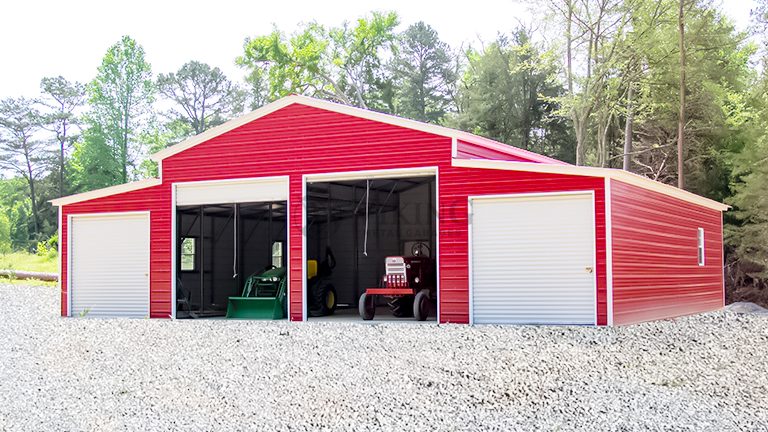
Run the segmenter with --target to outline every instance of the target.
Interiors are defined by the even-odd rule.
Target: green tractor
[[[282,319],[287,317],[287,272],[285,267],[268,266],[265,270],[255,273],[247,278],[241,297],[229,297],[226,317],[237,319]],[[336,308],[336,291],[333,285],[328,280],[335,265],[335,259],[331,250],[326,248],[326,257],[318,269],[317,261],[309,260],[307,264],[309,308],[309,316],[323,316],[333,314]]]
[[[287,316],[287,285],[286,268],[270,266],[263,271],[252,275],[247,279],[241,297],[229,297],[226,317],[244,319],[281,319]]]

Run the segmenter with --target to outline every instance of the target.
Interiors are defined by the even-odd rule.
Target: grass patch
[[[0,269],[7,270],[53,273],[58,273],[58,260],[56,255],[48,255],[42,256],[25,252],[12,252],[14,253],[0,254]]]
[[[13,279],[6,277],[0,277],[0,283],[3,284],[22,286],[34,286],[57,287],[59,282],[46,281],[42,281],[37,279]]]

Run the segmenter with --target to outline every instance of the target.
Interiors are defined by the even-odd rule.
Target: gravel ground
[[[582,430],[768,430],[768,316],[720,312],[620,328],[537,327],[433,325],[328,323],[302,324],[281,322],[70,319],[59,318],[56,288],[1,285],[0,296],[0,430]]]

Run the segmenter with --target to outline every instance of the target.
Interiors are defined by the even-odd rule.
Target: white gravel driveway
[[[431,325],[327,323],[307,324],[282,322],[69,319],[58,318],[58,297],[56,288],[0,285],[0,430],[428,430],[764,430],[768,431],[768,317],[721,312],[621,328],[442,326]]]

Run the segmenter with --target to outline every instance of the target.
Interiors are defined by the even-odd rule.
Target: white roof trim
[[[453,159],[452,165],[458,167],[507,170],[585,176],[607,178],[623,182],[670,196],[708,208],[720,211],[727,211],[730,207],[724,204],[666,184],[626,171],[618,169],[569,165],[562,165],[535,163],[487,160],[473,159]]]
[[[162,183],[160,179],[151,178],[104,188],[64,197],[48,201],[55,206],[62,206],[104,197],[122,193],[134,191],[159,185]]]
[[[254,111],[225,123],[151,155],[150,159],[158,162],[164,159],[260,118],[292,104],[298,104],[375,121],[396,126],[460,140],[473,144],[502,151],[510,151],[520,157],[528,156],[542,162],[556,164],[565,164],[565,163],[539,154],[514,147],[469,133],[441,126],[417,121],[319,99],[297,95],[290,95],[268,104]]]

